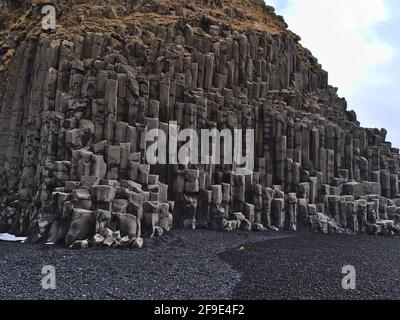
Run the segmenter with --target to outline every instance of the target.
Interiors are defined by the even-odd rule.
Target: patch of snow
[[[0,241],[15,242],[22,242],[26,240],[28,238],[24,237],[17,237],[13,235],[6,233],[1,233],[0,236]]]

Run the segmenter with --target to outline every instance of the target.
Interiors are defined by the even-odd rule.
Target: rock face
[[[25,14],[24,21],[9,18],[1,29],[0,76],[0,231],[29,236],[30,241],[64,242],[75,249],[90,245],[142,247],[144,237],[158,236],[174,227],[259,231],[273,229],[389,234],[397,232],[400,213],[399,171],[400,155],[386,140],[386,130],[361,128],[353,111],[347,111],[346,101],[337,96],[336,89],[328,85],[328,76],[310,52],[300,46],[298,37],[288,30],[282,18],[260,0],[244,1],[181,1],[129,0],[125,1],[51,1],[58,9],[57,30],[51,34],[40,29],[40,15],[35,14],[39,4],[22,0],[17,12]],[[228,164],[149,164],[146,160],[146,133],[152,129],[171,130],[171,121],[176,122],[180,129],[254,129],[255,170],[246,172]],[[1,1],[0,5],[12,10],[7,1]]]

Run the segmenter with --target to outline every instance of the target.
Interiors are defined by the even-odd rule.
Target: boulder
[[[138,226],[137,221],[137,217],[131,214],[120,214],[117,216],[119,229],[122,237],[129,236],[127,237],[133,238],[137,237]]]
[[[71,225],[65,238],[65,242],[68,247],[75,242],[81,240],[85,240],[89,239],[93,236],[95,225],[95,219],[93,211],[82,209],[73,209],[73,215]]]

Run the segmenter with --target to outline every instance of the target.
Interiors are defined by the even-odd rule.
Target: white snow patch
[[[17,237],[13,235],[6,233],[1,233],[0,236],[0,241],[15,242],[22,242],[26,240],[28,238],[24,237]]]

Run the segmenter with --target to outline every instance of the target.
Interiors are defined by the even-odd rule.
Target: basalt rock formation
[[[260,231],[268,229],[305,230],[324,232],[345,232],[389,235],[399,231],[400,211],[399,172],[400,154],[386,139],[386,130],[361,128],[354,111],[347,111],[347,104],[328,83],[328,75],[309,51],[300,45],[300,38],[289,30],[283,19],[261,0],[143,0],[109,1],[2,1],[0,8],[0,231],[27,236],[29,241],[64,242],[71,247],[84,247],[90,245],[142,247],[144,237],[159,236],[173,227]],[[168,133],[172,120],[181,128],[204,129],[254,129],[255,169],[246,173],[231,164],[147,164],[146,159],[146,132],[156,128]],[[41,5],[52,4],[57,8],[57,28],[53,31],[42,30]]]

